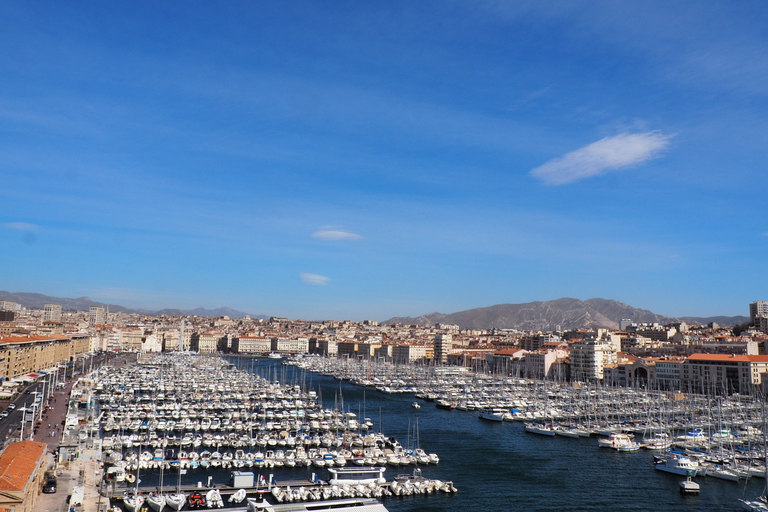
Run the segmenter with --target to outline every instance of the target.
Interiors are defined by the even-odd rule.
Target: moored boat
[[[672,454],[672,453],[665,457],[657,459],[655,465],[655,469],[675,474],[693,477],[697,475],[700,468],[699,463],[682,454]]]

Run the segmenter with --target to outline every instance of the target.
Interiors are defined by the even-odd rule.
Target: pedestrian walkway
[[[74,380],[70,380],[60,389],[55,390],[45,405],[40,421],[35,422],[32,439],[48,445],[48,470],[56,472],[58,487],[56,494],[40,494],[34,509],[55,512],[67,512],[71,510],[66,500],[80,486],[83,490],[82,504],[74,506],[75,512],[102,512],[108,500],[98,495],[102,474],[101,454],[99,449],[90,449],[86,447],[79,451],[75,460],[58,462],[57,454],[62,441],[70,439],[77,440],[78,428],[68,433],[64,430],[70,395]]]

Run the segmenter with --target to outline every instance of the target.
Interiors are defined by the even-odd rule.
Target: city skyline
[[[90,296],[94,301],[145,309],[230,307],[247,313],[311,319],[382,319],[571,297],[611,299],[668,316],[745,315],[745,305],[766,298],[768,234],[765,217],[764,137],[768,68],[765,6],[759,3],[698,2],[625,4],[612,2],[432,3],[252,3],[118,4],[0,4],[0,134],[1,215],[3,289],[64,297]]]

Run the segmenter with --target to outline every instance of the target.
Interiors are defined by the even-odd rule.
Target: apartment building
[[[681,365],[681,387],[683,391],[702,393],[724,393],[729,394],[736,393],[749,394],[753,393],[756,387],[760,386],[768,369],[768,355],[702,354],[693,354]]]
[[[271,352],[272,348],[272,339],[262,336],[241,336],[232,339],[232,351],[237,353],[246,354],[267,354]]]
[[[91,306],[89,309],[89,319],[88,321],[90,326],[101,325],[105,325],[107,321],[106,310],[102,307]]]
[[[750,304],[749,303],[750,320],[753,325],[756,324],[758,318],[763,317],[768,318],[768,301],[757,301]]]
[[[452,334],[446,333],[438,334],[434,337],[434,346],[435,362],[438,364],[446,364],[449,355],[453,348],[453,339]]]
[[[617,352],[615,344],[612,341],[603,339],[590,339],[575,342],[571,344],[571,376],[572,380],[581,382],[602,381],[604,376],[604,368],[606,364],[617,364]]]
[[[392,354],[392,361],[395,363],[407,364],[419,361],[424,361],[428,359],[428,353],[433,352],[433,348],[425,344],[409,343],[404,343],[391,346]]]
[[[44,304],[44,310],[43,321],[60,322],[62,317],[62,306],[58,304]]]
[[[0,337],[0,378],[6,380],[52,368],[73,361],[77,358],[88,353],[90,348],[91,340],[90,335],[83,335],[57,336],[27,336],[13,335]]]

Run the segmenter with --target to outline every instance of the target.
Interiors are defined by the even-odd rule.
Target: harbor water
[[[590,512],[621,511],[740,511],[738,499],[744,496],[751,498],[763,492],[765,480],[757,478],[747,481],[733,482],[707,477],[696,477],[702,488],[699,495],[684,495],[679,492],[679,483],[684,477],[654,470],[652,451],[622,452],[598,448],[596,437],[574,438],[540,436],[526,433],[522,422],[494,422],[479,420],[477,412],[439,409],[433,402],[420,401],[421,409],[411,407],[414,397],[408,394],[387,394],[330,377],[310,373],[291,366],[280,366],[280,361],[260,359],[231,360],[243,369],[289,383],[299,383],[320,391],[326,408],[343,407],[361,416],[371,418],[375,429],[398,439],[404,445],[418,443],[427,453],[436,452],[440,457],[440,464],[422,467],[423,475],[428,478],[453,481],[459,493],[385,498],[384,503],[390,512],[443,511],[488,511],[517,510],[529,512],[561,510]],[[308,478],[313,469],[280,471],[276,478]],[[387,467],[386,475],[389,480],[399,473],[412,471],[411,467]],[[320,470],[316,473],[322,478],[327,472]]]

